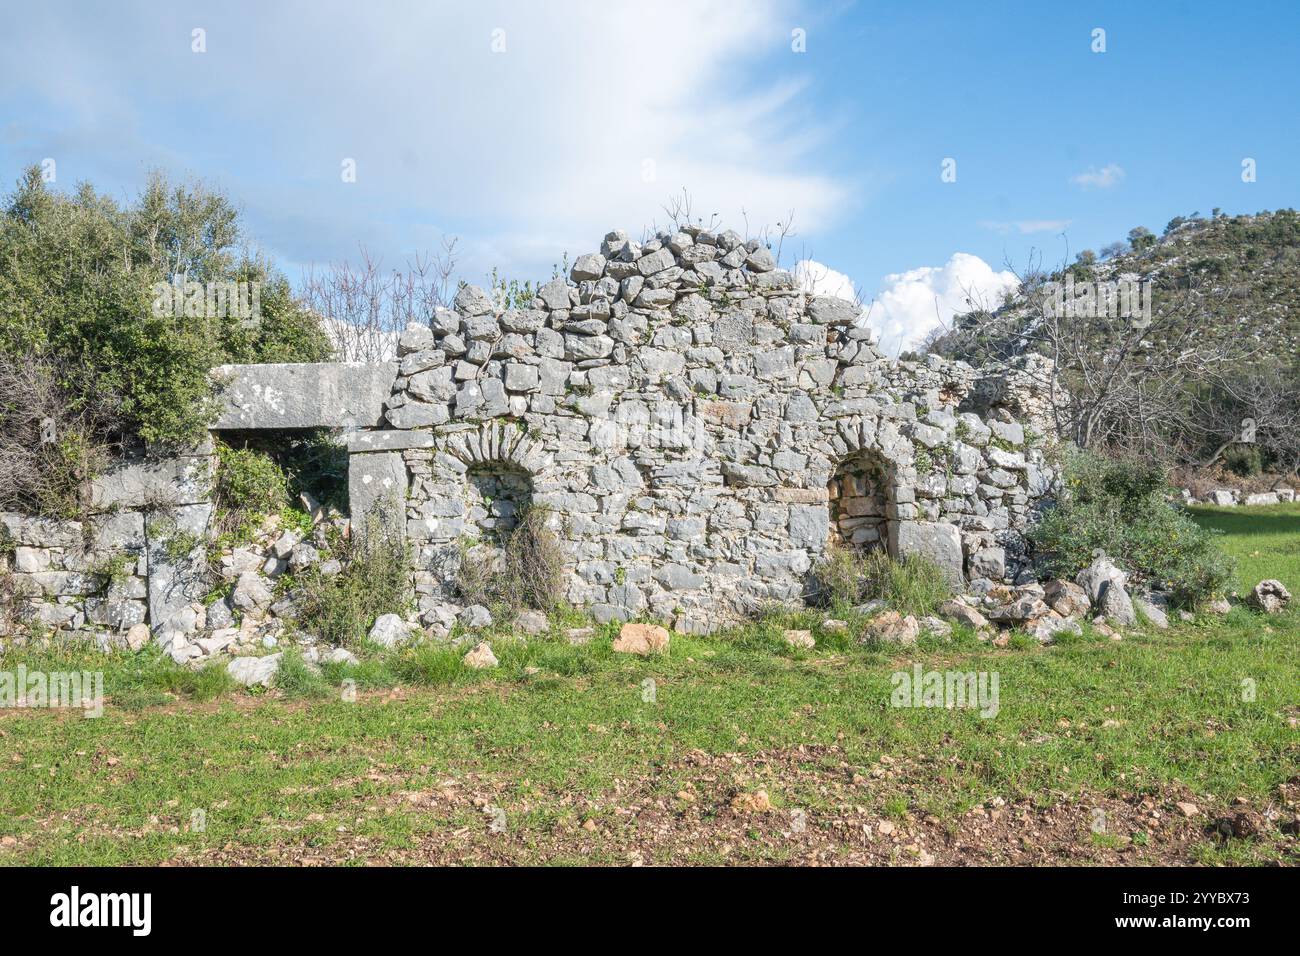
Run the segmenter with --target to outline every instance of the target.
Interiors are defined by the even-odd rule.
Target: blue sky
[[[295,280],[305,265],[353,256],[361,242],[393,264],[449,234],[460,238],[462,277],[479,283],[494,264],[509,276],[546,278],[560,254],[590,251],[609,227],[636,233],[658,220],[669,197],[687,189],[696,211],[740,229],[795,216],[785,260],[808,257],[853,280],[894,346],[910,341],[972,289],[989,295],[1011,283],[1004,261],[1021,268],[1034,248],[1050,262],[1121,238],[1136,224],[1159,230],[1175,214],[1255,211],[1298,204],[1300,3],[803,3],[772,0],[411,2],[31,4],[0,0],[0,173],[11,183],[26,164],[53,158],[63,188],[84,179],[122,198],[136,193],[151,166],[223,186],[244,208],[249,232]],[[1256,160],[1257,182],[1241,182],[1244,158]],[[943,159],[956,160],[956,182],[940,181]],[[356,182],[342,182],[343,160],[356,160]],[[1092,52],[1094,28],[1105,29],[1105,53]],[[205,30],[206,52],[193,52],[195,28]],[[805,52],[794,50],[794,30],[803,30]]]

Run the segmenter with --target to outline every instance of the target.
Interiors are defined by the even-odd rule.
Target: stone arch
[[[902,438],[894,421],[865,417],[839,419],[824,448],[830,466],[826,481],[829,523],[829,543],[846,545],[856,550],[884,549],[894,554],[894,528],[911,506],[912,492],[906,481],[913,472],[913,448],[910,441]]]
[[[831,543],[849,547],[854,550],[865,551],[888,547],[888,524],[891,501],[889,472],[880,457],[869,451],[860,450],[842,457],[836,465],[827,484]]]
[[[490,422],[476,429],[459,432],[447,438],[444,452],[463,476],[461,485],[465,534],[486,543],[495,543],[514,526],[519,514],[532,502],[537,474],[549,461],[540,444],[533,442],[525,432],[512,423]]]

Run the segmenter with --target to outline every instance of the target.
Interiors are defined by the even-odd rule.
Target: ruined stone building
[[[347,443],[352,518],[375,512],[409,543],[421,611],[430,623],[457,600],[453,580],[463,541],[497,536],[528,503],[545,506],[567,552],[566,597],[601,619],[657,618],[684,630],[705,630],[767,602],[800,600],[812,569],[833,544],[927,555],[955,580],[1015,577],[1023,554],[1022,531],[1053,480],[1031,426],[1036,410],[1032,387],[932,357],[922,362],[896,362],[878,352],[854,302],[806,293],[759,242],[687,228],[640,243],[614,231],[524,308],[503,309],[480,289],[466,285],[431,324],[402,333],[395,362],[390,363],[244,366],[220,369],[225,409],[212,430],[337,428]],[[146,620],[156,628],[200,596],[197,572],[150,538],[146,511],[162,487],[179,524],[201,535],[209,522],[211,457],[201,448],[189,457],[123,464],[95,485],[102,514],[89,529],[8,514],[3,520],[20,547],[16,568],[40,589],[48,619],[64,626],[113,631]],[[114,595],[87,596],[81,541],[94,551],[125,551],[138,557],[135,576]]]

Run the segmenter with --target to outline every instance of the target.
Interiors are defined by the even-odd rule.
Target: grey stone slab
[[[398,451],[409,449],[425,449],[433,447],[435,442],[434,437],[430,432],[402,430],[364,430],[348,433],[346,438],[349,454],[358,454],[371,452]]]
[[[349,461],[349,501],[353,533],[364,538],[374,529],[374,521],[378,520],[389,533],[404,539],[406,530],[406,504],[408,477],[406,466],[400,450],[350,455]]]
[[[213,430],[336,427],[374,427],[379,425],[397,373],[397,364],[390,363],[331,363],[240,365],[218,367],[213,374],[223,386],[220,395],[223,407]]]

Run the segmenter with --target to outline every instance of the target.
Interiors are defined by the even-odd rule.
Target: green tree
[[[0,212],[0,353],[16,360],[48,361],[58,372],[65,399],[75,408],[95,408],[94,420],[108,423],[98,438],[108,442],[178,444],[200,438],[214,408],[210,368],[227,362],[318,361],[329,357],[331,346],[316,318],[295,299],[285,278],[267,261],[243,251],[238,212],[226,197],[200,183],[172,184],[161,174],[152,174],[138,200],[125,207],[83,183],[70,195],[49,189],[35,166],[25,172]],[[159,285],[188,282],[260,282],[260,320],[246,320],[237,314],[188,316],[154,308]]]

